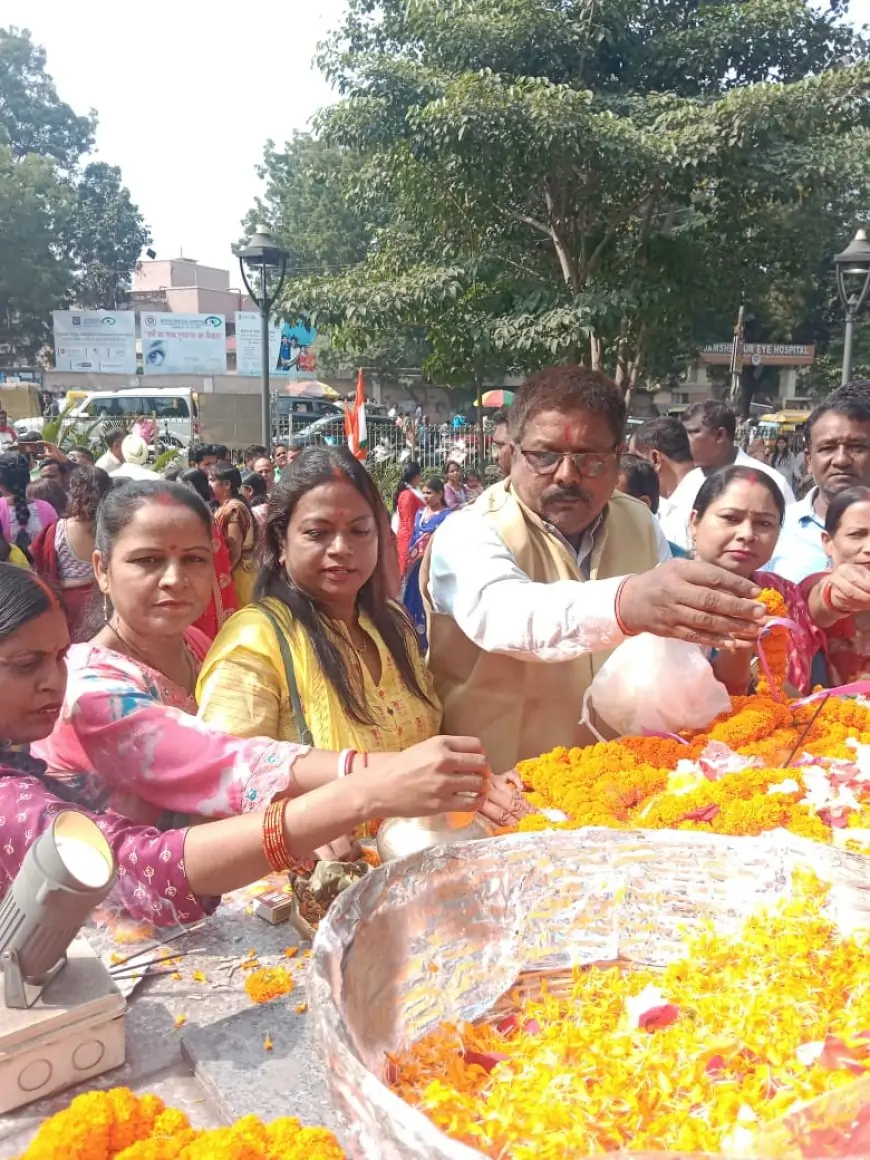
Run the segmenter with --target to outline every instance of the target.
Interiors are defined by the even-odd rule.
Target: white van
[[[63,422],[64,431],[75,429],[80,440],[87,437],[93,443],[103,440],[105,430],[122,426],[129,430],[137,419],[152,419],[156,424],[156,431],[159,436],[169,436],[186,448],[199,437],[199,419],[195,392],[185,388],[133,388],[129,389],[91,393],[77,404]]]

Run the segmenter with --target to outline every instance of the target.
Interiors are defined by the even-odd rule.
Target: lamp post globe
[[[846,249],[834,257],[838,293],[845,312],[845,335],[841,385],[845,385],[851,377],[854,334],[854,324],[865,304],[870,290],[870,243],[864,230],[860,228]]]
[[[265,225],[258,225],[247,244],[237,251],[242,279],[249,296],[258,307],[261,315],[262,443],[268,449],[272,445],[271,426],[269,325],[272,308],[280,296],[286,276],[289,253],[280,244]]]

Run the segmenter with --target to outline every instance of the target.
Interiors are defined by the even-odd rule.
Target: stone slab
[[[65,1107],[80,1091],[125,1086],[141,1094],[155,1090],[169,1105],[180,1106],[189,1099],[194,1107],[211,1107],[217,1123],[222,1116],[181,1055],[182,1037],[230,1020],[235,1015],[258,1014],[244,990],[245,973],[239,966],[253,949],[262,966],[285,965],[294,976],[295,988],[285,1003],[289,1003],[288,1021],[299,1020],[299,1043],[296,1059],[300,1072],[310,1074],[319,1062],[305,1030],[307,1016],[296,1016],[295,1005],[305,1000],[306,946],[288,923],[273,927],[250,914],[250,896],[276,883],[265,882],[239,896],[229,896],[202,928],[171,944],[175,952],[184,956],[178,966],[181,980],[164,973],[145,980],[128,999],[126,1022],[126,1060],[123,1066],[58,1095],[38,1101],[0,1119],[0,1160],[18,1156],[42,1120]],[[281,1114],[300,1114],[265,1108],[256,1095],[255,1083],[244,1086],[245,1097],[232,1100],[231,1118],[255,1112],[270,1120]],[[137,947],[116,944],[105,928],[88,927],[87,938],[100,953],[115,950],[129,955]],[[218,1088],[223,1076],[236,1083],[229,1067],[207,1068],[208,1080]],[[314,1102],[304,1118],[312,1124],[329,1122]],[[277,1053],[282,1049],[278,1020],[271,1030]],[[298,957],[290,959],[283,953],[289,945],[299,948]],[[194,981],[194,972],[202,972],[206,983]],[[229,1050],[234,1050],[235,1032],[227,1041]],[[176,1023],[180,1016],[185,1020],[182,1028]],[[205,1046],[204,1055],[214,1050]]]
[[[309,1015],[296,1013],[295,1004],[303,997],[295,994],[241,1012],[184,1034],[181,1043],[182,1052],[205,1091],[228,1121],[253,1113],[266,1122],[281,1116],[297,1116],[305,1125],[322,1125],[336,1131],[337,1124],[328,1093],[326,1070],[313,1044]],[[264,1045],[267,1035],[273,1044],[270,1051]]]

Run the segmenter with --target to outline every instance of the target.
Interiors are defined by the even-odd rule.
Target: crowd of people
[[[758,598],[763,586],[781,592],[793,623],[788,678],[795,691],[857,679],[870,667],[870,384],[854,383],[821,402],[807,422],[806,462],[814,485],[798,503],[783,472],[738,447],[733,412],[715,401],[642,425],[625,446],[626,408],[617,387],[599,372],[566,365],[530,377],[507,412],[496,414],[493,453],[500,481],[484,489],[479,476],[450,461],[441,478],[407,464],[389,510],[369,472],[345,447],[248,447],[240,469],[223,446],[195,446],[188,465],[160,477],[145,465],[135,434],[118,440],[96,462],[87,450],[46,448],[56,500],[31,493],[43,473],[11,448],[0,459],[0,737],[0,815],[6,819],[0,857],[0,895],[16,873],[28,845],[61,809],[82,809],[95,819],[116,851],[120,904],[157,924],[192,921],[215,908],[222,893],[313,857],[350,858],[378,818],[478,809],[498,827],[512,823],[527,809],[514,770],[519,760],[594,739],[579,715],[584,695],[604,661],[625,638],[644,632],[698,643],[730,693],[746,693],[755,681],[757,641],[768,611]]]

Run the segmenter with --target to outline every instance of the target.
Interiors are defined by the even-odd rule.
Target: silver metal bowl
[[[314,944],[309,974],[310,1010],[315,1037],[324,1060],[344,1146],[350,1160],[482,1160],[481,1153],[446,1136],[419,1111],[405,1103],[385,1084],[386,1053],[402,1049],[442,1022],[478,1021],[525,979],[542,972],[570,972],[574,965],[621,960],[661,967],[683,953],[685,936],[712,919],[723,933],[735,929],[755,909],[792,895],[793,870],[810,865],[821,879],[832,884],[826,906],[841,930],[870,929],[870,860],[779,831],[752,839],[679,831],[585,830],[508,835],[484,841],[441,845],[386,864],[341,894],[321,924]]]
[[[453,844],[457,842],[482,839],[490,836],[490,828],[479,813],[446,813],[424,818],[394,818],[383,821],[377,831],[377,851],[382,863],[421,852],[436,846]]]

